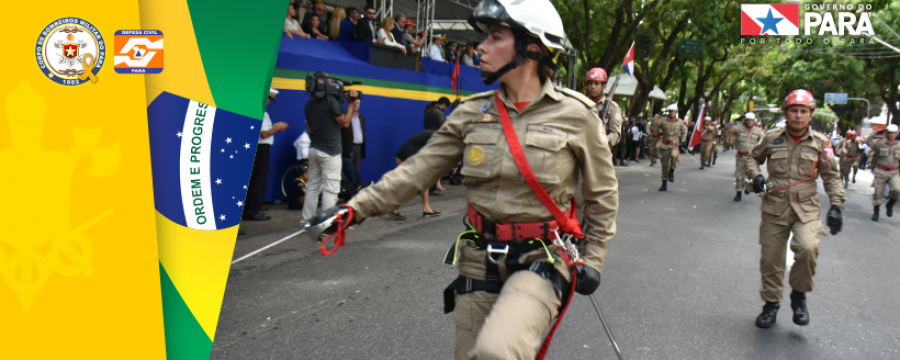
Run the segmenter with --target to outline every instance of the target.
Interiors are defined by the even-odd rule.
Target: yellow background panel
[[[2,230],[0,237],[0,273],[0,359],[165,359],[165,353],[149,145],[147,132],[144,76],[115,74],[111,54],[113,35],[119,29],[139,29],[138,1],[100,1],[59,6],[36,1],[2,1],[2,23],[14,29],[14,35],[4,37],[4,72],[0,87],[0,153],[3,171],[0,182],[0,226]],[[95,84],[64,86],[45,78],[35,59],[36,40],[46,26],[61,17],[80,17],[97,27],[107,43],[107,57]],[[24,301],[21,283],[42,278],[46,280],[34,287],[29,301]],[[26,257],[39,266],[30,266],[31,278],[24,279],[21,265]],[[51,261],[53,248],[65,251],[58,261]],[[93,220],[98,220],[81,232],[72,231]],[[93,143],[78,152],[76,144]],[[15,89],[16,101],[6,102]],[[76,128],[83,129],[76,139]]]

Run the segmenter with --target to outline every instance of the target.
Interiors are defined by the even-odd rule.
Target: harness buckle
[[[489,261],[495,264],[500,264],[501,262],[505,262],[509,251],[509,245],[505,243],[502,249],[492,247],[492,244],[488,244],[486,249],[487,253],[487,257]],[[501,254],[499,259],[494,259],[493,254]]]

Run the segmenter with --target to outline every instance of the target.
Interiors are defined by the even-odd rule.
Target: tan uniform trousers
[[[710,159],[712,154],[712,150],[715,146],[714,142],[709,141],[711,142],[702,142],[701,145],[701,164],[705,166]]]
[[[851,170],[852,168],[854,176],[858,172],[860,161],[860,157],[858,156],[851,158],[845,157],[841,157],[840,164],[841,179],[849,179]]]
[[[752,184],[745,181],[747,179],[746,176],[747,157],[736,156],[736,165],[734,174],[735,178],[735,191],[738,192],[746,190],[747,192],[752,191]]]
[[[677,146],[673,146],[670,148],[659,148],[661,158],[660,162],[662,167],[662,180],[667,181],[670,169],[675,170],[679,152]]]
[[[659,158],[660,151],[661,150],[657,147],[660,142],[661,138],[657,137],[652,137],[651,135],[649,142],[649,149],[650,157],[651,159],[655,159]]]
[[[761,247],[760,269],[762,278],[760,293],[762,300],[769,302],[782,302],[784,291],[783,282],[787,243],[791,234],[790,248],[794,253],[794,260],[789,277],[789,283],[793,290],[800,292],[808,292],[813,290],[814,286],[813,278],[819,252],[818,248],[820,241],[818,234],[827,235],[824,227],[820,220],[814,220],[804,224],[799,219],[794,211],[789,207],[790,214],[789,219],[790,225],[780,225],[767,221],[767,217],[772,216],[764,213],[759,230],[759,240]]]
[[[875,189],[873,195],[873,206],[880,206],[883,202],[885,188],[886,184],[890,190],[889,198],[896,201],[900,199],[900,175],[897,170],[890,172],[877,168],[873,170],[874,175],[874,185]]]
[[[453,315],[453,320],[456,326],[456,342],[454,354],[455,360],[486,359],[534,359],[537,351],[541,344],[543,331],[557,317],[561,302],[550,280],[543,278],[535,272],[527,270],[512,272],[505,281],[500,293],[473,292],[455,296],[456,305]],[[480,250],[465,240],[460,246],[459,273],[470,278],[484,279],[485,251]],[[541,254],[544,250],[538,250],[523,256],[527,257],[534,252],[535,258],[547,257]],[[557,264],[558,271],[566,265]],[[505,271],[501,266],[501,278]]]

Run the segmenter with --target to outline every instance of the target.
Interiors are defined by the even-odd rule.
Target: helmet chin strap
[[[540,52],[526,51],[525,48],[528,44],[524,39],[527,35],[515,33],[515,45],[517,53],[515,57],[507,64],[495,72],[482,70],[481,76],[485,84],[489,85],[498,80],[501,76],[523,64],[526,59],[532,59],[550,68],[554,71],[558,70],[559,66],[553,63],[552,58],[543,56]]]

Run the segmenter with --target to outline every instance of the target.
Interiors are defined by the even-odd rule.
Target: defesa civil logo
[[[117,73],[130,74],[157,74],[162,72],[163,68],[163,35],[161,31],[157,30],[120,30],[115,33],[114,69]]]
[[[35,53],[38,66],[47,78],[57,83],[68,86],[75,86],[88,82],[95,83],[99,80],[97,76],[103,65],[105,56],[105,41],[99,30],[89,22],[80,18],[68,17],[59,19],[47,25],[38,37]]]

